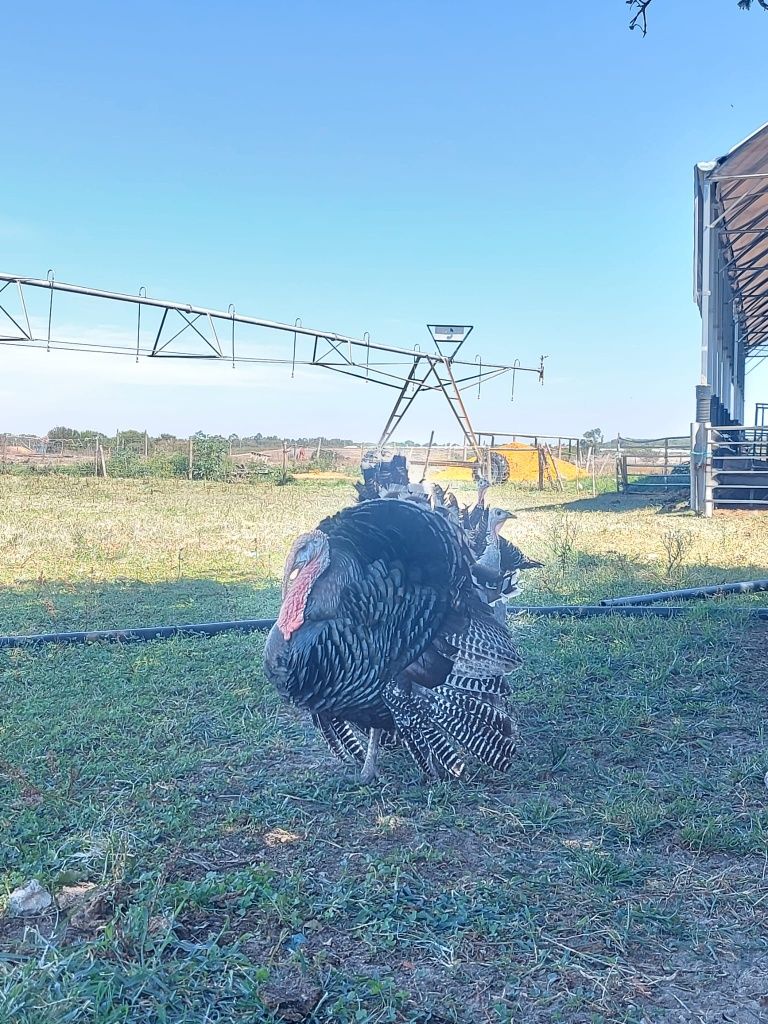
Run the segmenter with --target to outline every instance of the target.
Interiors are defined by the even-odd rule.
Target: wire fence
[[[377,448],[376,442],[346,443],[323,438],[299,439],[222,437],[199,434],[184,438],[170,435],[153,436],[148,432],[130,431],[110,437],[98,434],[64,437],[9,433],[0,433],[0,472],[69,472],[75,475],[109,475],[124,476],[145,475],[196,476],[196,465],[214,458],[234,477],[265,474],[274,469],[284,471],[308,469],[356,473],[366,452]],[[413,465],[450,465],[467,462],[467,445],[395,445],[386,446],[389,452],[402,452]]]
[[[377,442],[357,442],[320,438],[280,439],[277,436],[242,437],[232,434],[229,438],[198,433],[188,438],[164,434],[152,436],[149,431],[119,431],[114,437],[83,431],[73,436],[0,433],[0,472],[66,473],[77,476],[139,477],[139,476],[186,477],[190,479],[249,479],[276,473],[284,475],[302,470],[356,476],[366,452],[379,450]],[[627,477],[627,469],[631,466],[630,475],[646,471],[636,460],[646,458],[650,468],[677,458],[677,453],[651,442],[642,451],[637,441],[637,452],[630,456],[625,451],[588,444],[582,438],[526,434],[485,436],[484,451],[498,453],[492,458],[508,462],[514,472],[499,479],[523,479],[515,476],[515,463],[525,466],[525,452],[533,458],[531,465],[538,468],[539,489],[562,489],[561,470],[564,480],[576,481],[576,489],[587,486],[590,478],[617,476],[617,482]],[[436,444],[388,443],[386,453],[405,455],[417,478],[429,470],[459,468],[475,470],[478,462],[469,443]],[[531,482],[536,482],[537,470],[534,468]],[[622,476],[617,467],[626,467]]]

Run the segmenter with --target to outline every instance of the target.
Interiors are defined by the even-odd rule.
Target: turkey
[[[364,456],[361,462],[361,472],[363,476],[363,483],[355,482],[358,502],[383,498],[400,498],[428,502],[429,497],[423,484],[418,483],[412,484],[409,480],[408,466],[406,456],[395,454],[388,458],[386,452],[370,450]]]
[[[265,673],[283,698],[309,713],[337,758],[362,764],[361,781],[375,779],[381,733],[395,733],[423,772],[433,778],[460,777],[466,753],[496,769],[507,770],[514,751],[515,724],[499,704],[510,689],[504,677],[520,663],[511,635],[479,597],[471,573],[472,557],[459,532],[445,519],[417,502],[378,500],[363,501],[328,518],[295,541],[285,567],[281,608],[265,648]],[[358,733],[369,734],[366,751]]]
[[[365,482],[355,484],[360,502],[381,497],[416,501],[425,504],[460,530],[475,559],[472,570],[477,589],[484,602],[495,606],[499,619],[504,620],[506,602],[520,594],[520,571],[542,567],[543,563],[527,558],[519,548],[501,536],[498,532],[507,520],[517,518],[512,512],[487,506],[486,497],[491,484],[481,475],[477,481],[477,497],[474,505],[460,507],[454,493],[433,482],[426,486],[408,483],[408,465],[405,456],[372,450],[363,457],[360,468]]]
[[[487,538],[488,522],[488,508],[486,504],[486,498],[487,492],[490,488],[490,484],[484,477],[479,477],[477,483],[477,496],[475,505],[464,507],[461,514],[461,524],[467,535],[471,547],[475,548],[479,544],[481,552]]]
[[[518,584],[521,570],[543,567],[543,563],[529,558],[515,545],[499,535],[500,531],[506,521],[514,517],[512,513],[498,508],[490,508],[488,512],[488,522],[486,543],[472,567],[472,575],[485,600],[491,604],[503,598],[508,599],[518,595],[520,591]]]

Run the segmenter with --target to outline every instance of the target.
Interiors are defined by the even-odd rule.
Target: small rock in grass
[[[24,886],[16,889],[10,894],[9,903],[9,912],[15,916],[27,916],[41,913],[49,908],[53,901],[52,896],[36,879],[32,879]]]

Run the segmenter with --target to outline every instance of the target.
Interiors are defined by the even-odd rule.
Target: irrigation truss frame
[[[59,282],[51,270],[44,280],[0,272],[0,345],[62,351],[73,351],[156,359],[201,359],[253,365],[290,366],[292,377],[297,367],[316,366],[397,391],[397,395],[378,444],[386,445],[418,395],[430,392],[443,394],[467,442],[479,460],[482,456],[481,446],[462,397],[462,391],[507,374],[534,373],[543,384],[544,356],[537,367],[522,366],[517,358],[513,364],[487,363],[478,356],[474,362],[456,358],[472,328],[457,340],[436,340],[434,351],[422,351],[418,345],[411,349],[373,342],[367,334],[360,338],[304,326],[300,318],[287,324],[238,313],[232,304],[226,312],[148,296],[143,288],[136,295]],[[67,337],[56,329],[54,297],[58,292],[136,307],[136,339],[89,341],[81,337]],[[287,354],[253,354],[253,340],[290,342]],[[47,292],[45,316],[30,316],[30,290]],[[238,337],[238,328],[261,331],[257,339]]]

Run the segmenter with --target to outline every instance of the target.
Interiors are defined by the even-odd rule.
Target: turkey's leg
[[[506,624],[507,616],[507,609],[506,602],[502,599],[500,599],[494,604],[493,609],[496,619],[503,624]]]
[[[367,784],[373,781],[377,775],[377,759],[378,757],[381,729],[371,729],[369,733],[368,745],[364,763],[361,773],[360,780],[363,784]]]

